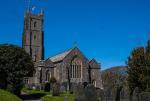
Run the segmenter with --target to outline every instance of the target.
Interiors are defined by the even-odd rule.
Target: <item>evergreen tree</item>
[[[148,43],[146,49],[145,56],[146,60],[145,58],[146,61],[145,62],[146,67],[145,65],[146,69],[145,67],[144,72],[145,75],[143,79],[143,85],[147,86],[145,87],[146,89],[146,91],[150,91],[150,40],[148,40]]]
[[[150,91],[150,41],[149,39],[147,46],[145,47],[140,47],[133,50],[129,58],[128,59],[127,65],[129,66],[127,68],[128,72],[127,70],[128,74],[128,84],[130,92],[130,95],[132,95],[133,90],[137,87],[138,87],[142,90],[140,91]]]
[[[130,92],[131,95],[132,93],[135,88],[136,87],[143,88],[142,85],[141,79],[144,77],[143,70],[143,69],[145,66],[145,62],[144,62],[145,60],[144,55],[145,57],[144,48],[145,47],[141,47],[134,49],[132,53],[131,54],[131,55],[128,59],[128,64],[127,62],[128,66],[127,68],[128,76],[128,80],[127,78]]]

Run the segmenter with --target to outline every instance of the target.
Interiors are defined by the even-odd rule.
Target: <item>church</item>
[[[73,84],[80,83],[88,83],[91,81],[96,88],[100,88],[101,89],[103,88],[102,83],[100,68],[100,64],[94,59],[90,60],[82,53],[78,47],[73,47],[65,51],[61,52],[58,54],[53,56],[46,59],[44,59],[44,33],[43,28],[44,18],[44,14],[41,10],[41,12],[37,14],[33,14],[30,10],[30,8],[25,12],[24,17],[24,25],[22,39],[22,46],[25,51],[31,56],[34,63],[35,70],[35,74],[34,72],[33,77],[27,77],[25,78],[25,82],[27,85],[31,85],[36,87],[38,86],[39,87],[44,83],[49,82],[52,77],[54,77],[57,81],[57,82],[61,84],[66,83],[68,82],[68,78],[69,78],[71,83]]]

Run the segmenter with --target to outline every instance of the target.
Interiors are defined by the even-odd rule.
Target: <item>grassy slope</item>
[[[23,101],[21,99],[11,93],[0,89],[0,101]]]

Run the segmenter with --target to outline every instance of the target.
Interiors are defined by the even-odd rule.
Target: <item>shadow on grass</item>
[[[33,94],[23,94],[21,95],[21,99],[26,100],[41,100],[39,99],[47,94],[39,93],[35,93]]]

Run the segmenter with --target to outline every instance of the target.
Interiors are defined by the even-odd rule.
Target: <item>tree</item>
[[[133,91],[136,87],[143,88],[142,85],[141,79],[144,77],[143,69],[145,68],[145,56],[144,47],[140,47],[135,49],[134,49],[131,54],[131,55],[128,59],[127,66],[128,64],[127,70],[128,74],[128,78],[127,79],[130,92],[130,94],[131,96]]]
[[[133,90],[137,87],[138,87],[142,90],[140,91],[150,91],[150,41],[149,39],[148,44],[146,47],[141,47],[134,49],[128,59],[127,66],[128,64],[128,69],[127,67],[128,73],[128,84],[130,92],[130,95],[132,95]]]
[[[146,91],[149,91],[150,93],[150,40],[148,40],[148,43],[146,48],[145,57],[146,59],[145,60],[146,68],[144,69],[145,71],[144,70],[145,77],[144,75],[143,82],[144,82],[143,85],[145,84],[146,86]]]
[[[32,75],[34,71],[34,66],[31,58],[28,53],[26,53],[23,49],[19,47],[14,45],[9,45],[3,44],[1,45],[0,46],[0,78],[1,76],[0,84],[0,88],[6,89],[15,94],[19,95],[22,87],[23,85],[23,81],[24,77],[27,77],[32,76]]]

